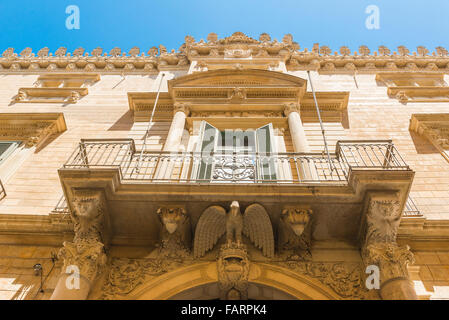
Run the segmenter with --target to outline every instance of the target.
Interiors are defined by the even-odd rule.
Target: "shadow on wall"
[[[133,115],[131,110],[129,110],[119,118],[108,130],[109,131],[130,131],[134,123]]]
[[[428,154],[439,153],[438,149],[433,146],[428,140],[415,132],[410,131],[410,134],[414,144],[416,150],[418,154]]]
[[[37,148],[36,148],[34,153],[38,153],[48,145],[59,137],[63,132],[60,132],[52,134],[41,143],[39,144]]]

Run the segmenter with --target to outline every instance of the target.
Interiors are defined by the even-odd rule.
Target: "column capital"
[[[365,265],[375,265],[379,267],[380,273],[382,283],[394,279],[408,279],[409,277],[407,266],[414,263],[414,256],[409,246],[399,246],[395,243],[376,243],[367,245],[362,251],[362,257]]]
[[[74,266],[79,269],[80,276],[84,277],[92,284],[99,274],[101,270],[105,265],[107,261],[107,257],[105,253],[104,246],[101,242],[95,241],[79,241],[77,242],[64,242],[62,247],[58,253],[58,258],[63,260],[63,267],[61,273],[65,274],[69,268],[73,273],[73,270],[68,267]]]
[[[188,103],[177,102],[173,104],[174,114],[178,113],[176,112],[181,112],[185,113],[186,116],[189,116],[190,112],[190,104]]]
[[[287,118],[288,117],[290,113],[295,112],[299,113],[300,109],[300,107],[299,103],[291,102],[292,103],[287,103],[283,105],[284,109],[284,114]]]

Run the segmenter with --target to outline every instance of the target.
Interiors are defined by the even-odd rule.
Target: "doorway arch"
[[[129,299],[146,300],[187,299],[218,299],[218,276],[215,262],[204,262],[180,268],[162,275],[147,282],[138,287],[130,294]],[[331,289],[318,281],[307,276],[296,273],[286,268],[275,265],[264,263],[251,263],[249,281],[248,298],[253,299],[289,299],[312,300],[340,300],[341,298]]]

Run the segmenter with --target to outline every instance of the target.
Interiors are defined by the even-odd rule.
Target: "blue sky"
[[[302,48],[311,48],[314,42],[330,46],[335,52],[341,46],[346,45],[355,51],[362,44],[374,49],[381,45],[394,49],[399,45],[404,45],[414,51],[417,45],[423,45],[432,50],[437,46],[449,47],[449,0],[311,0],[307,1],[299,0],[256,1],[252,0],[53,0],[0,0],[0,55],[7,47],[14,47],[17,53],[26,47],[31,47],[35,53],[41,48],[47,46],[53,53],[59,46],[65,46],[71,51],[81,46],[89,51],[98,46],[102,47],[107,51],[116,46],[125,51],[136,45],[146,52],[151,46],[162,44],[168,49],[177,48],[184,42],[184,36],[190,34],[197,40],[206,39],[208,33],[215,32],[221,37],[229,35],[236,31],[241,31],[257,39],[260,33],[266,32],[280,41],[285,33],[291,33]],[[380,30],[369,30],[364,26],[367,15],[364,11],[368,5],[377,5],[380,10]],[[67,30],[65,22],[68,15],[65,11],[68,5],[77,5],[80,9],[80,30]]]

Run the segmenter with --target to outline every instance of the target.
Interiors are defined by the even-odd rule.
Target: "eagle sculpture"
[[[243,215],[241,213],[238,201],[233,201],[228,212],[221,206],[212,206],[206,209],[202,214],[196,227],[194,242],[194,257],[202,257],[205,253],[213,248],[221,237],[226,233],[226,237],[228,244],[235,242],[238,244],[242,244],[242,233],[251,240],[254,245],[262,250],[264,256],[271,258],[274,256],[274,239],[272,225],[269,217],[264,207],[258,204],[253,204],[247,207]]]

